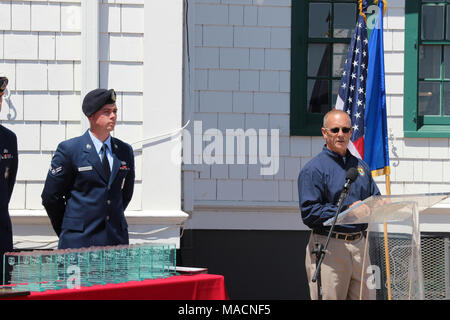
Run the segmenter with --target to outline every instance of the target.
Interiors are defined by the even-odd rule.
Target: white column
[[[143,137],[148,138],[157,136],[182,128],[183,71],[183,0],[162,1],[158,0],[145,1],[144,62],[144,112]],[[172,211],[181,211],[181,163],[173,159],[174,155],[179,155],[181,151],[181,140],[179,134],[177,139],[166,138],[151,140],[143,143],[143,185],[142,204],[143,210]]]
[[[100,0],[82,0],[82,57],[81,61],[82,73],[82,78],[81,101],[88,92],[99,87],[99,29],[100,17],[99,13],[100,7]],[[82,113],[81,122],[81,127],[83,134],[89,127],[89,123],[86,117]],[[80,104],[80,113],[82,108]]]

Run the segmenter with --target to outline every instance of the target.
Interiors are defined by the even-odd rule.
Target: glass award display
[[[372,196],[346,210],[339,214],[336,220],[336,225],[351,224],[367,224],[367,235],[365,239],[365,257],[363,262],[362,279],[361,286],[366,286],[374,292],[374,298],[382,300],[421,300],[425,299],[425,286],[422,259],[420,225],[419,221],[425,210],[445,199],[450,197],[450,193],[433,193],[427,194]],[[329,219],[323,225],[331,226],[334,219]]]
[[[87,251],[87,263],[88,269],[86,273],[87,277],[87,285],[90,286],[100,284],[105,284],[104,280],[103,255],[104,251],[97,247],[96,247],[91,250]]]
[[[39,291],[69,289],[114,283],[121,283],[129,281],[139,281],[150,279],[165,278],[176,274],[176,246],[171,244],[134,244],[127,245],[57,250],[15,252],[7,253],[3,255],[4,266],[2,284],[16,290]]]

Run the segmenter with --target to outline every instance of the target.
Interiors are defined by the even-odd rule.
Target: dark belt
[[[341,239],[342,240],[349,241],[353,241],[358,239],[362,237],[363,236],[363,232],[351,233],[344,233],[332,232],[331,234],[331,238]],[[327,231],[313,231],[314,234],[316,234],[324,236],[328,236],[329,232]]]

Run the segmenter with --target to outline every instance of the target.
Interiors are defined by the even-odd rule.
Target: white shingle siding
[[[195,168],[194,195],[195,204],[227,204],[240,207],[288,206],[295,207],[298,200],[297,179],[300,169],[323,148],[323,137],[290,137],[289,132],[290,110],[291,0],[189,0],[189,9],[194,11],[195,20],[189,20],[190,32],[193,81],[190,85],[193,92],[193,105],[184,105],[193,111],[192,120],[201,121],[203,133],[209,129],[218,129],[224,133],[228,129],[279,129],[279,171],[272,176],[260,175],[261,163],[249,164],[250,158],[246,157],[246,164],[191,164]],[[82,18],[81,1],[62,0],[58,1],[0,1],[0,69],[9,75],[13,118],[8,120],[9,107],[5,103],[0,114],[0,121],[18,135],[20,162],[18,180],[11,204],[12,209],[40,209],[40,194],[53,151],[59,141],[79,135],[81,131],[81,68],[82,50],[81,24]],[[133,145],[136,155],[136,186],[130,210],[141,210],[142,194],[142,155],[141,144],[136,142],[144,138],[142,133],[144,108],[143,102],[144,20],[144,0],[103,0],[100,5],[100,83],[102,87],[114,88],[118,92],[119,120],[115,135]],[[450,139],[412,139],[403,137],[404,51],[404,0],[390,0],[384,23],[384,34],[387,98],[392,193],[415,193],[448,191],[450,176]],[[208,142],[202,142],[201,149],[191,149],[192,162],[201,159]],[[385,189],[384,177],[378,177],[377,181],[383,193]]]
[[[449,192],[450,180],[448,161],[449,153],[449,138],[405,138],[403,134],[404,70],[404,55],[405,19],[404,0],[389,1],[384,22],[384,38],[387,103],[391,175],[391,193],[396,194],[434,192]],[[384,193],[385,187],[384,176],[375,179]]]
[[[135,151],[136,159],[136,188],[128,210],[142,210],[141,194],[142,185],[142,163],[141,159],[142,153],[142,144],[138,142],[143,139],[142,131],[143,117],[143,71],[144,49],[144,1],[120,1],[103,1],[100,5],[100,87],[109,88],[114,88],[118,94],[117,103],[119,109],[118,124],[113,135],[131,144]]]
[[[20,157],[20,165],[18,175],[18,188],[14,191],[11,209],[43,209],[40,203],[40,195],[52,155],[59,142],[81,134],[81,45],[81,1],[0,1],[0,67],[8,76],[10,80],[11,100],[14,107],[12,119],[8,119],[9,107],[4,103],[0,117],[3,124],[15,131],[18,137]],[[143,1],[104,1],[101,5],[101,16],[100,20],[101,40],[100,82],[102,86],[116,89],[118,93],[119,122],[115,135],[131,144],[142,139],[142,112],[143,18]],[[136,167],[137,187],[130,208],[140,211],[141,167]],[[136,144],[136,165],[141,166],[141,144]]]
[[[194,2],[196,18],[193,29],[195,64],[195,94],[199,96],[199,105],[194,118],[208,127],[217,114],[219,130],[223,130],[231,122],[231,128],[238,126],[244,118],[244,128],[276,128],[280,130],[280,161],[279,172],[271,177],[258,176],[259,164],[227,165],[228,179],[234,188],[225,187],[224,178],[217,175],[217,168],[210,173],[201,165],[194,186],[201,188],[208,186],[210,192],[196,192],[196,199],[198,204],[205,200],[229,201],[237,206],[245,206],[252,202],[286,202],[294,205],[298,198],[296,181],[300,170],[312,157],[321,151],[324,142],[321,137],[289,137],[290,89],[291,1],[245,0],[198,1]],[[450,151],[449,139],[408,139],[403,137],[404,51],[404,0],[389,1],[384,23],[384,38],[388,117],[391,169],[391,193],[429,192],[433,190],[446,191],[449,185],[450,169],[448,159]],[[385,192],[384,176],[377,179],[381,190]],[[242,189],[242,199],[236,195]]]
[[[9,88],[11,92],[11,108],[4,102],[0,118],[5,126],[10,128],[18,135],[19,161],[18,179],[10,209],[42,209],[40,195],[53,152],[60,141],[80,134],[80,113],[81,13],[81,1],[0,1],[0,69],[7,74],[10,80]]]
[[[204,131],[214,126],[223,132],[227,129],[240,128],[245,129],[280,129],[280,151],[281,157],[278,173],[272,176],[264,176],[260,175],[261,163],[251,164],[248,157],[245,164],[212,165],[209,171],[204,165],[197,165],[199,170],[195,184],[195,199],[199,204],[204,200],[228,201],[238,206],[252,202],[294,201],[294,189],[301,161],[298,154],[304,150],[292,152],[290,145],[298,139],[289,137],[290,46],[290,1],[279,1],[273,2],[245,0],[229,0],[227,1],[195,1],[195,28],[193,52],[195,59],[195,93],[199,98],[197,107],[200,112],[195,113],[195,120],[202,121]],[[307,156],[311,156],[311,137],[308,141]],[[253,157],[252,161],[257,162]]]

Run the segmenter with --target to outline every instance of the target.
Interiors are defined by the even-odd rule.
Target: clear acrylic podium
[[[365,250],[369,252],[370,261],[363,261],[363,268],[362,273],[363,277],[362,286],[366,286],[376,291],[376,300],[385,300],[389,297],[393,300],[425,300],[425,286],[422,267],[421,242],[419,220],[419,213],[424,210],[450,197],[450,193],[432,193],[427,194],[372,196],[339,214],[335,225],[350,224],[358,224],[363,223],[368,224]],[[325,226],[332,226],[333,218],[324,223]]]

